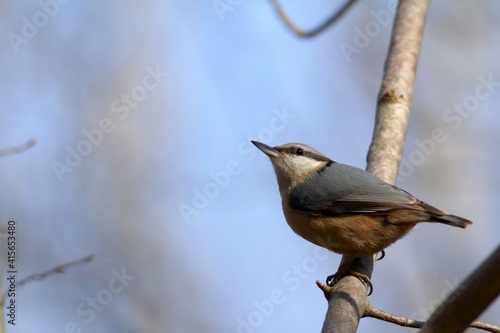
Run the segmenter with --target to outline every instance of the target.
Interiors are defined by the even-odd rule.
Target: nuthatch
[[[383,181],[371,173],[355,167],[335,162],[309,146],[298,143],[290,143],[274,147],[258,142],[251,142],[271,159],[276,175],[282,200],[282,207],[287,222],[294,232],[309,241],[337,253],[349,256],[348,260],[344,261],[336,274],[328,278],[327,282],[333,279],[330,285],[334,284],[344,275],[350,274],[358,276],[371,285],[367,277],[358,273],[345,271],[355,257],[373,255],[384,250],[388,246],[404,236],[419,222],[438,222],[465,229],[472,221],[446,213],[416,198],[407,192]]]

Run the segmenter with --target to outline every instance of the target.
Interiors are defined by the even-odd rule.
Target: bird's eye
[[[298,148],[296,151],[296,154],[299,155],[303,155],[303,153],[304,153],[302,148]]]

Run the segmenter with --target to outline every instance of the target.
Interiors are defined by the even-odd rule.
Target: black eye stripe
[[[313,153],[315,152],[306,151],[302,148],[298,147],[291,151],[293,153],[295,150],[295,154],[299,156],[306,156],[314,159],[320,161],[330,162],[331,160],[327,157]]]
[[[298,145],[294,145],[286,144],[288,145],[274,147],[277,151],[286,153],[287,154],[292,156],[303,156],[311,158],[318,161],[323,161],[329,163],[334,163],[332,160],[325,156],[320,153],[307,149],[307,147],[303,147]]]

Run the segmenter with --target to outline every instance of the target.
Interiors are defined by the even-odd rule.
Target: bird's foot
[[[342,272],[339,271],[333,275],[328,276],[326,280],[326,285],[331,288],[335,286],[336,283],[342,278],[347,275],[351,275],[356,277],[360,280],[367,285],[368,292],[368,296],[372,295],[373,289],[373,285],[367,275],[357,272],[354,271]]]

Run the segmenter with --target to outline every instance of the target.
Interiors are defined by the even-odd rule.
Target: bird
[[[327,278],[327,285],[334,286],[344,275],[354,275],[367,283],[371,294],[373,287],[367,275],[348,270],[350,263],[357,257],[374,255],[380,252],[385,255],[384,249],[407,234],[420,222],[437,222],[456,227],[465,228],[473,222],[464,218],[446,213],[418,199],[409,193],[380,179],[371,173],[356,167],[336,162],[309,146],[299,143],[289,143],[273,147],[257,141],[251,141],[256,147],[269,157],[274,168],[282,201],[282,208],[286,221],[293,231],[307,241],[348,257],[341,264],[337,272]]]

